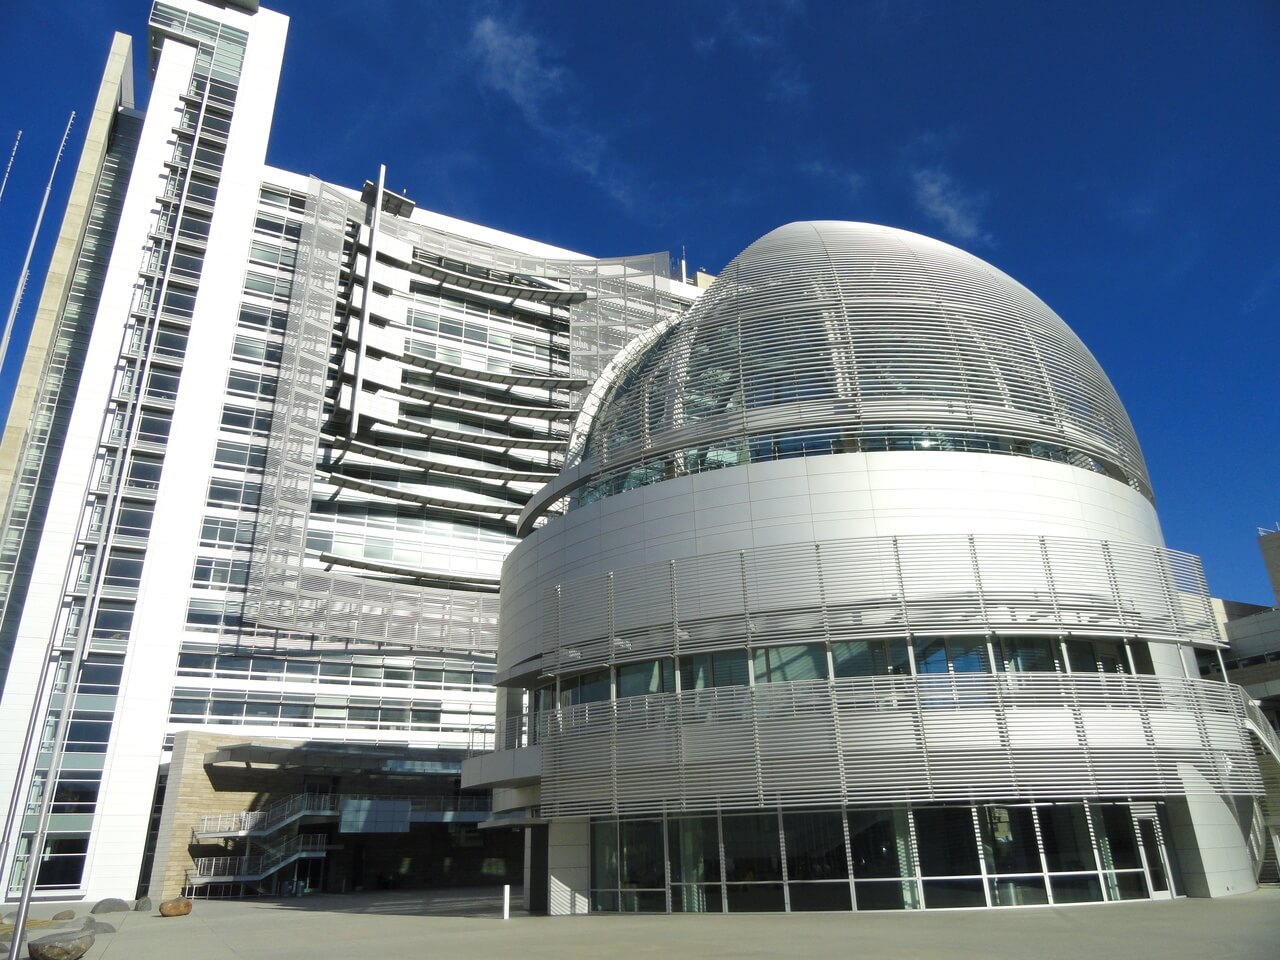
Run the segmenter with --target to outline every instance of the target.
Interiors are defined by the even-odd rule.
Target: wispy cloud
[[[801,102],[808,96],[810,86],[797,65],[788,65],[777,68],[770,77],[765,95],[768,100],[782,104],[793,104]]]
[[[539,37],[514,25],[509,21],[485,15],[474,23],[470,41],[470,51],[479,65],[479,75],[483,85],[510,99],[527,125],[554,146],[561,149],[564,157],[616,201],[628,208],[636,201],[632,177],[623,165],[610,157],[607,137],[573,117],[572,98],[579,85],[570,71],[555,63]]]
[[[758,52],[779,47],[783,44],[787,21],[805,10],[803,0],[739,0],[723,5],[721,17],[711,28],[693,40],[694,48],[703,53],[712,51],[722,45],[734,47],[741,50]]]
[[[763,84],[762,95],[766,100],[786,106],[798,105],[806,100],[810,91],[810,85],[804,74],[803,59],[795,56],[788,48],[787,36],[792,21],[804,13],[804,0],[737,0],[721,5],[719,19],[712,22],[710,27],[692,40],[693,48],[702,55],[710,55],[720,50],[735,51],[758,63]]]
[[[565,83],[565,69],[545,62],[540,39],[530,33],[522,33],[490,16],[485,16],[476,22],[472,32],[471,45],[480,62],[482,79],[491,88],[510,97],[530,125],[540,129],[547,125],[545,109],[550,99],[560,93]]]
[[[1247,315],[1256,312],[1259,307],[1270,298],[1280,284],[1280,260],[1276,260],[1263,274],[1257,283],[1255,283],[1248,296],[1242,304],[1242,312]]]
[[[1155,188],[1142,190],[1115,200],[1112,206],[1112,216],[1131,230],[1140,230],[1146,228],[1163,210],[1163,197]]]
[[[856,196],[862,192],[866,182],[865,176],[856,170],[838,166],[822,160],[808,160],[800,164],[798,168],[801,173],[835,188],[850,198]]]
[[[972,191],[962,186],[948,173],[938,166],[917,169],[911,171],[915,202],[922,212],[939,223],[947,234],[957,240],[990,245],[995,241],[982,225],[981,217],[990,197],[984,192]]]

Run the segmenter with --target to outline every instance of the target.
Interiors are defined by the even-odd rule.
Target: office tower
[[[699,290],[670,279],[666,254],[601,260],[424,211],[376,177],[354,190],[267,166],[265,157],[288,20],[251,2],[156,2],[150,16],[151,91],[144,111],[134,104],[130,39],[115,37],[0,453],[7,495],[0,560],[5,686],[0,708],[0,783],[21,789],[2,883],[12,898],[37,860],[36,895],[51,898],[358,888],[501,880],[512,834],[475,829],[488,815],[487,795],[458,790],[460,758],[491,735],[498,573],[526,499],[562,466],[573,411],[612,355],[637,332],[680,310]]]
[[[566,468],[529,502],[501,580],[499,750],[464,764],[464,784],[493,786],[495,815],[528,821],[530,906],[552,912],[724,912],[991,907],[1229,894],[1253,889],[1274,829],[1261,775],[1279,784],[1280,741],[1241,688],[1199,675],[1196,658],[1223,646],[1197,557],[1165,548],[1139,443],[1118,396],[1090,352],[1052,310],[1009,276],[955,247],[897,229],[858,223],[818,222],[781,226],[746,248],[682,317],[661,323],[629,344],[597,384],[575,427]]]

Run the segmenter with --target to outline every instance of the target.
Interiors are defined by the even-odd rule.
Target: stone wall
[[[302,776],[271,775],[250,771],[206,770],[204,756],[223,747],[245,742],[244,736],[187,731],[178,733],[175,737],[148,893],[153,900],[165,899],[181,892],[187,871],[193,868],[193,857],[227,855],[228,851],[219,844],[192,845],[192,833],[199,825],[203,815],[261,809],[283,796],[302,791]],[[289,741],[254,738],[254,743],[288,745]]]

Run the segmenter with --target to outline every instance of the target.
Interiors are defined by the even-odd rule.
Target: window
[[[981,638],[929,637],[915,639],[915,655],[917,672],[921,674],[956,673],[980,673],[989,671],[986,641]]]
[[[895,675],[910,675],[910,664],[905,640],[873,640],[869,641],[832,642],[831,647],[834,674],[836,678],[851,677]]]
[[[118,694],[123,668],[123,660],[115,657],[107,657],[97,654],[91,654],[89,659],[82,663],[79,674],[78,687],[79,692],[98,694]]]
[[[1156,673],[1152,659],[1149,644],[1141,641],[1129,641],[1128,646],[1136,673],[1142,675],[1152,675]]]
[[[96,712],[76,710],[72,715],[72,719],[67,726],[67,737],[66,748],[67,752],[86,753],[106,753],[111,731],[111,722],[110,715]]]
[[[1122,643],[1115,641],[1066,640],[1065,644],[1067,652],[1067,658],[1072,673],[1129,673],[1128,664]]]
[[[706,654],[693,655],[680,658],[681,690],[686,691],[714,687],[747,685],[749,681],[746,653],[743,649]]]
[[[181,652],[179,658],[178,667],[181,672],[212,672],[217,657],[211,654],[200,654],[188,652]]]
[[[998,647],[998,669],[1013,672],[1052,672],[1059,668],[1056,641],[1046,637],[1003,637],[994,642]]]
[[[207,240],[211,225],[211,215],[188,207],[181,221],[178,230],[178,237],[185,240],[201,243]]]
[[[275,364],[279,364],[283,350],[280,345],[244,336],[237,336],[235,342],[233,353],[233,358],[249,362]]]
[[[757,684],[776,682],[824,679],[828,676],[825,647],[810,644],[764,648],[754,650],[755,679]]]
[[[305,197],[298,196],[281,188],[269,187],[264,186],[260,192],[260,201],[262,205],[276,207],[297,213],[304,212],[306,205]]]
[[[191,281],[195,281],[199,279],[201,273],[203,261],[200,256],[185,252],[175,252],[172,258],[171,267],[174,275],[186,278]]]
[[[271,411],[236,406],[228,404],[224,408],[221,422],[223,427],[230,432],[238,432],[264,436],[269,434],[272,418]]]
[[[610,696],[610,679],[608,670],[600,670],[561,680],[560,702],[562,707],[566,707],[586,703],[608,700]]]
[[[52,813],[57,814],[94,813],[101,783],[102,771],[86,770],[75,771],[63,771],[56,784],[51,806]]]
[[[265,466],[266,452],[263,447],[240,442],[220,440],[217,445],[214,466],[240,471],[246,468],[260,470]]]
[[[148,536],[154,516],[154,505],[150,503],[126,501],[122,504],[117,518],[116,531],[117,535],[139,538],[144,538]]]
[[[171,425],[171,417],[166,413],[147,410],[141,414],[137,437],[139,441],[158,444],[166,443]]]
[[[127,476],[129,486],[141,490],[153,490],[158,488],[163,466],[163,459],[159,456],[136,453],[130,458]]]
[[[139,585],[145,557],[143,552],[114,549],[108,555],[103,583],[109,586],[120,588],[135,588]]]
[[[220,628],[237,628],[241,626],[241,618],[238,612],[238,605],[233,609],[228,610],[223,600],[191,600],[188,605],[187,624],[196,630],[216,632]]]
[[[674,674],[674,661],[665,658],[645,663],[625,665],[617,667],[617,694],[619,698],[658,693],[674,692],[675,687]]]
[[[270,243],[255,241],[251,244],[250,259],[253,263],[274,267],[292,268],[296,260],[296,254],[291,250],[286,250]]]
[[[156,355],[167,358],[180,360],[184,358],[188,338],[187,331],[162,325],[156,332],[153,343],[153,349]]]
[[[233,370],[228,374],[227,387],[227,393],[255,398],[269,399],[275,396],[278,385],[278,378],[270,374],[237,370]]]
[[[273,333],[282,333],[286,330],[288,316],[286,311],[279,309],[257,304],[243,304],[240,310],[239,323],[242,327],[262,330]]]
[[[37,889],[62,889],[79,887],[87,855],[88,835],[60,835],[54,834],[46,837],[43,851],[39,859],[38,873],[35,885]],[[29,851],[31,839],[25,836],[21,843],[23,852]]]
[[[201,557],[196,560],[193,576],[193,585],[197,587],[211,587],[244,586],[247,581],[248,561],[223,558]]]
[[[132,602],[102,600],[99,604],[94,621],[92,639],[124,641],[128,638],[134,612],[134,606]]]
[[[783,817],[788,877],[791,881],[827,880],[844,879],[848,876],[843,827],[839,811],[785,813]],[[844,885],[845,898],[844,909],[848,909],[847,885]]]
[[[784,908],[784,895],[781,882],[782,866],[777,815],[768,814],[727,815],[722,818],[722,832],[724,852],[724,870],[730,912],[779,911]]]
[[[242,520],[212,517],[207,517],[202,525],[201,544],[208,546],[248,546],[252,544],[254,524],[252,520]]]
[[[249,272],[246,277],[243,287],[243,292],[250,295],[255,294],[280,302],[287,302],[290,296],[291,282],[288,276],[271,276]]]
[[[196,299],[196,294],[194,290],[171,284],[165,293],[162,311],[172,317],[188,320],[193,316]]]
[[[924,878],[936,877],[945,879],[926,879],[922,882],[926,908],[986,906],[986,896],[980,875],[979,856],[972,813],[969,807],[918,808],[914,813],[921,873]]]
[[[172,402],[176,400],[180,379],[177,373],[158,367],[153,367],[148,377],[146,394],[149,399],[165,402]]]
[[[235,480],[216,478],[210,481],[208,497],[209,506],[256,506],[261,495],[261,484],[249,481]]]

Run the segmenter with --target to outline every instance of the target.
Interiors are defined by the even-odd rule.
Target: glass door
[[[1168,860],[1155,818],[1140,816],[1137,819],[1142,852],[1152,898],[1157,899],[1170,899],[1173,895],[1170,885]]]

